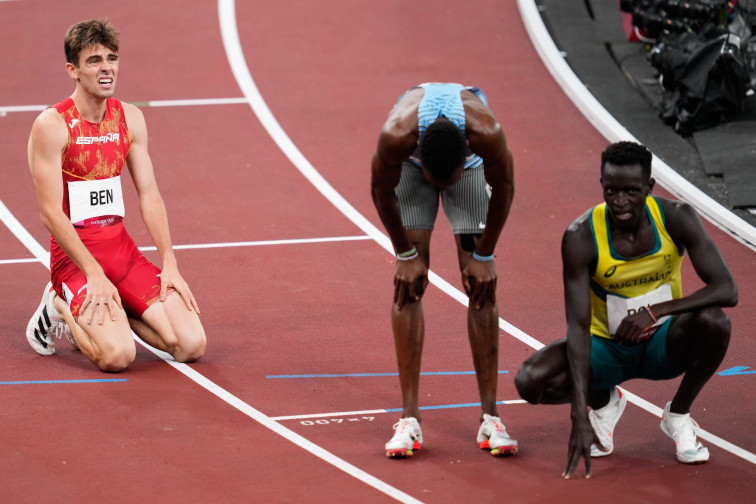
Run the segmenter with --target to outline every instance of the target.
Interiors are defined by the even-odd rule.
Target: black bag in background
[[[742,111],[744,107],[749,76],[738,37],[732,33],[713,31],[708,34],[696,35],[689,32],[667,34],[656,44],[651,53],[651,63],[662,75],[662,99],[660,116],[668,123],[674,125],[676,131],[684,135],[722,123],[732,114]]]

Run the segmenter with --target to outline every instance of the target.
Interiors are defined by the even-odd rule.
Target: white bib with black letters
[[[121,175],[104,179],[68,182],[69,203],[70,217],[72,223],[78,223],[93,218],[114,215],[124,217],[125,209],[121,184]]]
[[[658,303],[671,300],[673,299],[670,284],[666,283],[648,293],[632,298],[628,298],[611,295],[607,295],[607,303],[606,301],[609,328],[610,334],[614,335],[617,329],[624,318],[629,315],[635,313],[640,309]],[[662,316],[653,324],[652,328],[655,328],[665,323],[669,316]]]

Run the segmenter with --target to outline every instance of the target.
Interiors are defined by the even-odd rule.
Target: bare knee
[[[178,362],[193,362],[201,358],[205,354],[207,344],[204,332],[191,338],[187,338],[176,344],[172,354]]]
[[[115,373],[123,371],[131,365],[135,359],[136,353],[135,345],[127,348],[111,349],[96,358],[95,363],[101,371]]]
[[[731,324],[729,316],[719,307],[710,307],[699,312],[699,321],[703,324],[705,328],[712,332],[729,335],[731,330]]]
[[[203,356],[205,352],[207,343],[205,334],[202,325],[185,330],[180,335],[173,333],[167,335],[163,335],[162,339],[168,353],[172,355],[177,362],[192,362],[197,360]]]
[[[522,398],[532,404],[561,404],[570,399],[570,384],[566,354],[566,338],[551,343],[531,356],[522,363],[514,380],[516,389]]]
[[[136,359],[136,347],[124,313],[121,319],[120,314],[115,322],[107,318],[102,326],[93,321],[90,325],[85,322],[83,326],[79,321],[71,328],[76,334],[76,339],[83,354],[103,372],[120,372],[124,370]]]
[[[704,339],[708,346],[722,347],[726,348],[728,346],[731,332],[731,323],[729,318],[720,307],[709,307],[696,313],[695,318],[695,326],[700,337]]]
[[[540,402],[542,394],[541,388],[535,379],[534,372],[534,367],[529,361],[525,361],[520,367],[515,377],[514,382],[516,388],[521,398],[532,404],[537,404]]]

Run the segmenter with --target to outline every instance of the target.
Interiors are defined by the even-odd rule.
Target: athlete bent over
[[[518,448],[517,442],[509,436],[497,413],[496,398],[498,371],[498,307],[496,303],[497,278],[494,257],[494,250],[509,213],[514,191],[513,159],[500,124],[488,106],[486,97],[479,89],[452,83],[428,83],[413,88],[400,97],[381,130],[372,162],[372,195],[375,206],[397,252],[391,319],[403,401],[402,416],[395,426],[394,435],[385,446],[387,456],[394,458],[411,456],[422,444],[418,395],[421,356],[424,338],[424,318],[421,301],[428,282],[430,243],[440,200],[454,233],[462,282],[469,299],[467,322],[469,339],[481,401],[480,422],[476,439],[479,446],[495,456],[514,455]]]

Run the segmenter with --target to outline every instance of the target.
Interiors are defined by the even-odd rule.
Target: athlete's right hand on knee
[[[103,325],[106,312],[108,312],[112,321],[116,321],[116,316],[118,312],[122,307],[121,299],[117,289],[103,273],[94,275],[87,276],[86,295],[79,312],[86,315],[86,323],[91,325],[94,318],[97,318],[98,324]]]
[[[407,261],[397,261],[397,265],[394,280],[394,303],[400,311],[405,303],[418,301],[421,298],[428,283],[427,266],[418,258]]]

